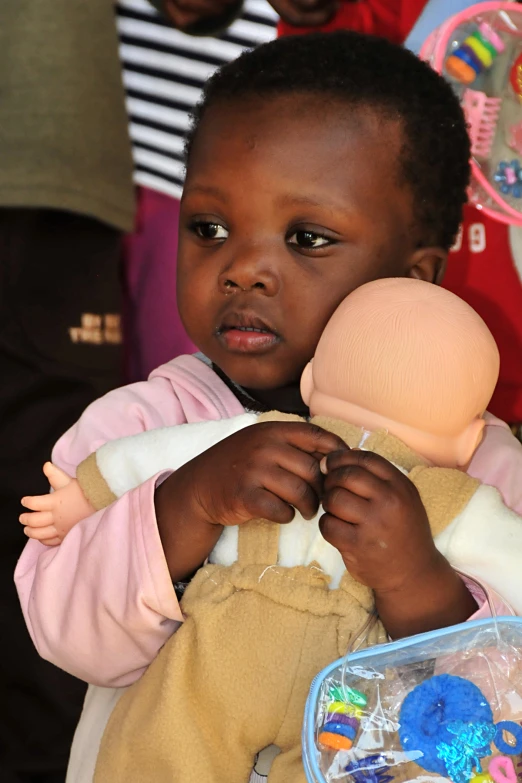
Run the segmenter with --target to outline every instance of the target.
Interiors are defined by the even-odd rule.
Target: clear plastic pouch
[[[471,622],[353,653],[329,666],[314,679],[307,702],[303,730],[303,763],[309,783],[392,783],[396,782],[435,783],[445,780],[454,783],[515,783],[522,775],[522,618],[506,617]]]
[[[522,225],[522,6],[514,2],[486,2],[474,5],[450,18],[432,33],[421,50],[420,56],[450,81],[460,100],[468,121],[472,147],[472,179],[470,187],[470,202],[495,219],[514,225]]]

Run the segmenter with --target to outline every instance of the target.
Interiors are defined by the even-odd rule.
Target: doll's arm
[[[20,522],[25,526],[24,531],[28,537],[39,541],[48,546],[54,546],[59,545],[72,527],[80,521],[92,515],[95,510],[85,496],[77,479],[72,478],[59,468],[49,462],[44,465],[44,473],[48,479],[51,487],[54,491],[48,494],[39,496],[24,497],[21,502],[24,507],[28,509],[33,513],[21,513]]]
[[[137,487],[156,474],[166,470],[175,471],[220,441],[257,421],[256,414],[243,414],[229,419],[185,424],[162,428],[108,442],[82,462],[77,469],[76,476],[85,495],[96,510],[104,508],[127,492]]]
[[[491,486],[481,485],[464,509],[435,540],[438,548],[447,558],[452,566],[488,585],[512,607],[517,615],[522,615],[522,570],[520,566],[520,554],[522,550],[522,518],[505,506],[498,491]]]
[[[245,414],[226,420],[177,425],[150,431],[108,442],[82,462],[77,469],[77,477],[73,479],[51,463],[46,463],[43,470],[55,492],[46,495],[23,498],[22,505],[34,513],[23,513],[19,520],[25,527],[26,535],[48,546],[57,546],[73,526],[93,513],[106,507],[127,492],[137,487],[163,470],[175,470],[216,443],[245,427],[255,423],[257,417],[253,414]]]

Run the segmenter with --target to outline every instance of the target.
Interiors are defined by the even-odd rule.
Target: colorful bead
[[[343,714],[339,713],[328,713],[328,721],[335,721],[353,727],[357,731],[361,722],[357,718]]]
[[[495,48],[480,32],[476,31],[476,32],[472,34],[471,38],[476,40],[480,42],[482,46],[486,49],[491,56],[492,61],[497,55],[497,51]]]
[[[461,59],[453,56],[446,61],[446,70],[449,76],[464,84],[471,84],[477,76],[476,70]]]
[[[491,67],[495,59],[505,48],[501,38],[487,23],[482,23],[476,31],[467,37],[464,41],[446,60],[445,67],[448,75],[465,84],[470,84],[482,71]]]
[[[331,686],[328,693],[332,701],[327,707],[327,713],[326,722],[321,731],[319,742],[327,747],[337,749],[348,749],[352,747],[360,725],[360,720],[364,713],[363,709],[367,704],[368,700],[365,694],[348,686],[339,684]]]
[[[471,69],[472,73],[466,77],[466,85],[474,81],[482,69],[482,65],[480,61],[473,51],[465,42],[457,51],[454,55],[450,56],[446,62],[446,70],[449,75],[462,81],[462,77],[458,78],[457,73],[462,73],[462,69],[463,65]]]
[[[484,68],[488,68],[492,65],[494,57],[484,44],[478,34],[474,34],[466,40],[466,44],[476,55]]]
[[[337,734],[345,737],[353,741],[355,738],[357,732],[353,727],[345,724],[338,721],[329,721],[323,726],[322,730],[328,733]]]
[[[482,37],[490,43],[500,55],[505,49],[505,45],[501,38],[487,22],[482,22],[479,26],[479,31]]]
[[[352,716],[359,719],[363,716],[363,712],[362,708],[356,706],[348,703],[339,701],[336,701],[329,704],[327,708],[329,713],[336,713],[348,715]]]
[[[328,732],[321,732],[318,738],[319,743],[327,748],[335,750],[350,750],[354,743],[349,739],[341,735]]]
[[[365,694],[353,688],[346,686],[335,685],[330,688],[329,693],[330,697],[335,701],[349,702],[354,705],[362,707],[366,707],[368,700]]]

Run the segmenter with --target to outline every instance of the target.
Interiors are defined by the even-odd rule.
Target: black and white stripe
[[[266,0],[246,0],[242,15],[219,37],[191,37],[176,30],[163,20],[146,0],[121,0],[117,4],[117,25],[120,41],[120,50],[135,165],[135,183],[179,198],[183,188],[184,170],[182,159],[184,136],[189,124],[189,113],[200,97],[202,86],[217,67],[236,58],[241,52],[274,38],[277,16]]]

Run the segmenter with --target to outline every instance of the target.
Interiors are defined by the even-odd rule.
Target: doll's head
[[[467,465],[481,439],[484,425],[483,414],[487,407],[498,379],[499,357],[497,346],[485,323],[473,309],[455,295],[430,283],[414,279],[380,279],[362,286],[348,296],[337,309],[324,330],[313,360],[304,371],[301,383],[302,394],[312,413],[341,419],[368,430],[385,429],[399,438],[417,453],[436,465],[458,467]]]

